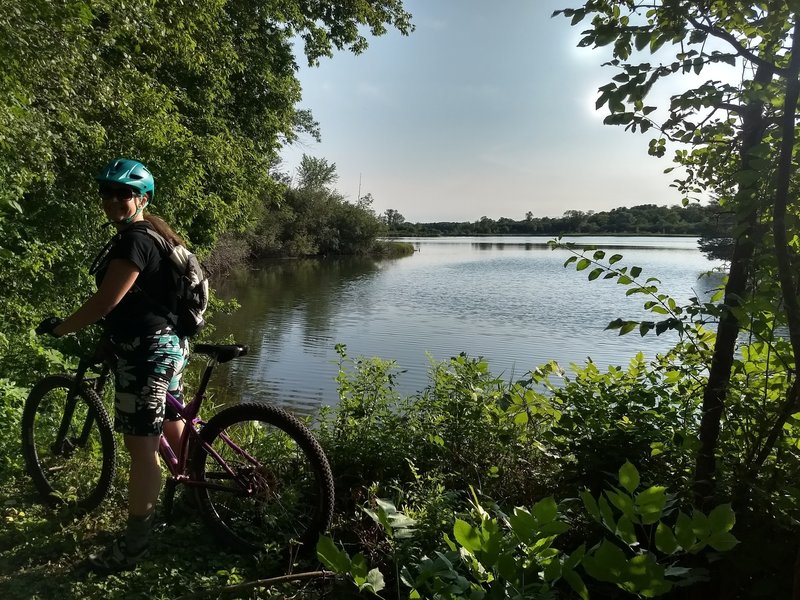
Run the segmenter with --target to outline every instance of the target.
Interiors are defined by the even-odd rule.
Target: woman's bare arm
[[[133,262],[126,259],[113,259],[110,263],[99,289],[78,308],[74,313],[53,329],[53,333],[59,336],[79,330],[98,321],[112,310],[128,292],[134,284],[140,272],[137,266]]]

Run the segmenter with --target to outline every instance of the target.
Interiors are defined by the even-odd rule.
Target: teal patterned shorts
[[[139,436],[157,436],[161,434],[165,415],[166,391],[180,399],[182,395],[182,373],[188,359],[188,341],[178,336],[170,329],[163,329],[153,334],[124,340],[112,339],[117,360],[115,371],[115,430],[124,434]]]

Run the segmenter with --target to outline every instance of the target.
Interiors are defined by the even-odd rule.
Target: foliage
[[[800,15],[796,3],[769,3],[660,1],[644,4],[618,0],[586,0],[581,7],[556,11],[576,24],[589,20],[578,46],[609,49],[611,59],[605,64],[616,72],[611,81],[600,87],[596,107],[608,110],[605,123],[624,126],[628,131],[657,132],[649,146],[650,155],[664,157],[669,141],[675,149],[676,186],[686,203],[709,196],[734,217],[731,228],[730,273],[719,310],[719,323],[703,397],[694,482],[695,504],[704,507],[717,497],[718,457],[722,458],[720,433],[729,404],[743,400],[734,386],[739,332],[757,322],[756,335],[788,328],[790,343],[778,359],[789,365],[800,352],[800,305],[795,277],[798,260],[792,241],[797,238],[798,211],[789,201],[798,181],[792,158],[797,152],[796,122],[800,82]],[[783,401],[773,403],[767,434],[759,439],[760,449],[755,453],[739,495],[742,500],[760,469],[800,405],[800,382],[783,386]],[[655,106],[652,91],[668,77],[680,91],[672,94],[666,106]],[[710,67],[733,66],[718,80],[724,69],[715,67],[712,78],[697,84]],[[751,410],[744,400],[736,412]],[[691,75],[691,83],[673,81]],[[764,339],[771,344],[774,333]]]
[[[304,155],[297,169],[296,183],[289,185],[284,192],[283,199],[277,211],[264,210],[257,219],[253,230],[249,235],[250,254],[255,258],[270,256],[363,255],[373,253],[377,237],[384,232],[384,226],[371,208],[372,198],[368,193],[353,205],[331,186],[337,181],[336,165],[324,159]]]
[[[508,515],[496,506],[488,512],[474,495],[469,517],[453,519],[451,534],[442,535],[446,548],[416,558],[402,567],[402,582],[411,589],[409,597],[439,599],[525,598],[538,599],[562,597],[563,581],[581,598],[590,598],[585,576],[601,582],[614,584],[622,590],[643,597],[661,596],[678,586],[685,586],[707,579],[706,570],[679,565],[681,558],[702,553],[708,546],[718,553],[731,550],[738,542],[731,532],[735,524],[735,516],[729,505],[719,505],[708,516],[695,509],[691,517],[673,507],[676,500],[661,485],[640,489],[640,474],[631,463],[625,462],[617,473],[618,485],[604,490],[598,501],[588,490],[580,493],[586,510],[591,518],[604,526],[607,535],[599,540],[586,540],[568,553],[556,546],[557,538],[569,530],[570,524],[560,514],[559,506],[552,496],[541,499],[529,509],[517,507]],[[372,582],[384,580],[377,569],[369,569],[361,553],[352,560],[328,538],[323,538],[316,549],[325,565],[338,573],[349,575],[360,589],[378,593]],[[393,504],[380,500],[381,521],[387,534],[393,537],[396,526],[385,517],[390,514],[396,522],[409,523]],[[405,538],[413,537],[413,531],[403,529]]]
[[[409,223],[395,211],[387,211],[383,218],[389,228],[389,232],[395,235],[485,235],[489,234],[506,235],[541,235],[596,234],[698,235],[708,229],[710,223],[716,219],[716,212],[709,207],[697,204],[666,206],[645,204],[629,207],[621,207],[606,211],[589,211],[569,210],[561,217],[535,217],[531,211],[521,221],[503,217],[495,220],[485,216],[474,222]]]
[[[386,0],[312,4],[296,1],[273,3],[227,0],[204,2],[131,0],[123,6],[106,0],[34,0],[11,6],[0,15],[0,89],[0,261],[0,345],[0,374],[26,385],[43,369],[38,342],[26,332],[46,315],[70,313],[92,286],[87,271],[94,249],[99,249],[107,236],[94,193],[93,175],[113,156],[123,155],[142,160],[153,171],[158,186],[152,208],[172,225],[202,257],[207,255],[221,235],[240,234],[282,204],[286,186],[272,176],[279,149],[303,132],[319,135],[309,112],[297,105],[302,100],[293,41],[303,39],[306,59],[312,64],[342,48],[358,53],[367,48],[366,34],[381,35],[391,26],[406,34],[413,28],[400,0]],[[360,223],[348,243],[355,244],[371,233]],[[354,216],[344,210],[341,221]]]

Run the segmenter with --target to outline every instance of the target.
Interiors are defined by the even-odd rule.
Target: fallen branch
[[[330,571],[316,571],[285,575],[266,579],[262,579],[235,585],[209,589],[181,596],[178,600],[195,600],[203,598],[215,598],[232,597],[236,596],[242,592],[248,592],[258,588],[266,588],[284,583],[303,580],[335,578],[336,574]]]

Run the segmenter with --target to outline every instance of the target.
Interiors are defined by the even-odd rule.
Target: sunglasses
[[[130,188],[100,188],[99,191],[100,198],[104,201],[114,201],[125,202],[138,196],[138,193],[134,190]]]

